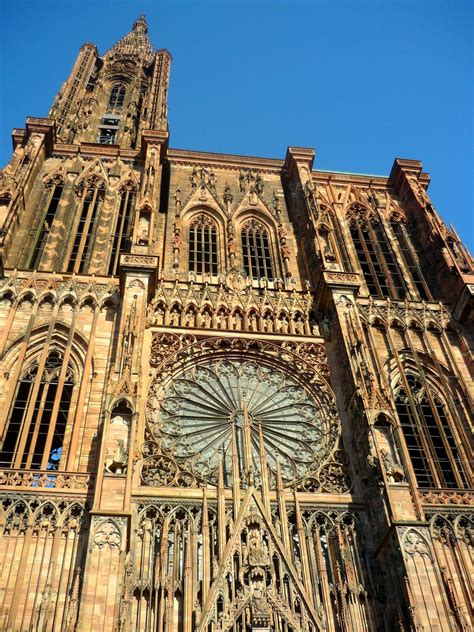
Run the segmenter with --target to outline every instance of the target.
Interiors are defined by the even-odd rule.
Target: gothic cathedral
[[[167,104],[171,54],[152,47],[145,18],[139,17],[130,32],[101,57],[93,43],[84,45],[47,118],[27,118],[25,128],[13,130],[14,154],[0,179],[0,631],[83,632],[320,632],[467,631],[473,629],[473,505],[472,364],[474,305],[474,261],[453,229],[444,224],[426,193],[430,178],[418,160],[396,159],[388,178],[313,170],[314,149],[289,146],[284,160],[170,149]]]

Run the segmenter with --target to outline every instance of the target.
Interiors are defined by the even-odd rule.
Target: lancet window
[[[110,95],[108,106],[108,112],[120,112],[123,108],[124,101],[125,97],[126,89],[125,85],[121,83],[113,85]]]
[[[241,229],[241,236],[243,255],[243,260],[245,272],[248,277],[255,279],[265,278],[272,281],[274,277],[270,247],[270,241],[267,228],[262,224],[255,220],[248,220]]]
[[[91,247],[92,238],[98,213],[105,194],[105,190],[102,181],[95,183],[95,186],[84,187],[81,199],[82,203],[81,208],[81,212],[67,269],[70,272],[76,272],[81,273],[85,271],[87,265]]]
[[[420,487],[431,487],[464,488],[467,483],[458,448],[458,444],[452,430],[451,423],[445,408],[439,397],[422,384],[415,376],[408,374],[406,378],[406,386],[402,386],[398,391],[395,400],[397,411],[406,445],[409,453],[416,478]]]
[[[213,220],[205,214],[202,214],[193,220],[189,228],[189,271],[200,275],[207,274],[217,275],[218,271],[217,228]]]
[[[131,243],[131,231],[132,227],[131,216],[135,199],[135,191],[127,188],[121,190],[120,197],[119,211],[113,236],[112,252],[110,257],[108,275],[115,275],[117,272],[120,254],[129,251]]]
[[[63,182],[58,183],[52,183],[47,189],[46,213],[45,213],[39,234],[31,256],[29,268],[36,269],[39,267],[46,245],[47,241],[58,207],[63,190]]]
[[[407,291],[404,281],[380,219],[370,210],[359,204],[353,204],[348,211],[348,217],[351,234],[359,262],[370,294],[377,297],[401,299],[405,298]]]
[[[411,274],[415,287],[421,300],[433,300],[418,263],[404,222],[400,221],[392,221],[390,225],[397,239],[403,258],[408,269]]]
[[[0,466],[5,467],[50,470],[58,470],[61,459],[63,442],[74,385],[74,375],[70,366],[63,366],[62,357],[58,351],[50,352],[42,369],[37,361],[23,374],[19,382],[14,400],[5,427],[1,442],[0,459]]]

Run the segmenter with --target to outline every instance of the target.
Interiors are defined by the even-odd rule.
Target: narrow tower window
[[[193,220],[189,230],[189,270],[201,275],[206,273],[214,275],[218,274],[217,231],[215,223],[207,215],[203,214]]]
[[[401,299],[405,298],[407,291],[397,263],[381,222],[375,214],[360,204],[355,204],[350,207],[348,215],[350,230],[357,256],[370,294],[376,297]]]
[[[113,243],[108,272],[109,275],[115,275],[117,271],[120,253],[129,251],[131,240],[130,230],[131,224],[130,219],[135,197],[134,191],[130,190],[122,190],[120,197],[119,211],[115,227],[115,232],[113,236]]]
[[[274,276],[270,251],[269,237],[267,229],[261,224],[254,220],[250,220],[242,228],[241,234],[244,268],[247,276],[254,279],[265,278],[269,280],[273,280]]]
[[[63,367],[62,358],[58,352],[54,351],[49,354],[40,376],[38,372],[38,364],[33,365],[22,377],[18,385],[15,400],[8,418],[1,444],[0,457],[0,466],[5,467],[54,470],[58,469],[61,456],[64,436],[74,384],[74,377],[70,367]]]
[[[124,101],[126,89],[124,84],[117,84],[112,87],[110,95],[108,106],[108,112],[120,112],[123,108]]]
[[[63,190],[63,184],[55,184],[48,192],[48,200],[46,213],[31,257],[30,268],[35,269],[39,267],[53,222]]]
[[[415,286],[421,300],[431,300],[431,296],[416,258],[412,247],[410,241],[405,224],[399,221],[391,221],[391,227],[396,237],[406,265],[410,272]]]
[[[81,273],[85,270],[91,243],[91,239],[94,229],[99,207],[104,197],[104,188],[100,186],[98,187],[84,189],[82,200],[82,209],[68,266],[68,272],[76,272]]]

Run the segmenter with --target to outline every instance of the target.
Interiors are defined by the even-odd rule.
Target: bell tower
[[[57,139],[64,143],[86,142],[113,145],[131,149],[140,147],[142,129],[168,131],[167,100],[171,56],[167,50],[155,51],[148,37],[148,25],[143,15],[134,22],[131,31],[115,44],[104,56],[100,57],[95,45],[87,43],[82,47],[70,76],[59,91],[48,117],[56,121]]]

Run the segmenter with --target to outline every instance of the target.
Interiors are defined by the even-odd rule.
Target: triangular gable
[[[259,211],[270,218],[274,219],[274,214],[258,192],[254,186],[249,186],[245,192],[237,208],[232,214],[233,217],[236,217],[245,211]]]
[[[122,175],[117,186],[118,191],[123,188],[129,189],[138,190],[139,186],[139,183],[135,173],[132,169],[128,169],[126,173]]]
[[[100,158],[96,158],[78,177],[75,182],[76,186],[85,181],[90,180],[88,179],[96,180],[97,178],[101,180],[106,184],[108,183],[108,176],[106,171]]]
[[[64,183],[66,180],[67,174],[63,163],[61,163],[55,167],[48,173],[43,177],[43,182],[45,185],[53,183],[57,184]]]
[[[242,547],[242,534],[248,523],[261,524],[268,535],[271,548],[279,555],[287,574],[291,578],[295,591],[295,596],[299,598],[304,609],[306,617],[311,620],[316,629],[322,630],[323,626],[299,577],[290,555],[277,533],[259,495],[254,488],[250,486],[243,499],[234,524],[232,534],[227,543],[215,578],[209,590],[197,628],[198,632],[204,632],[212,618],[216,602],[226,581],[226,575],[231,571],[233,557]],[[247,549],[248,568],[243,570],[244,575],[248,575],[246,584],[239,590],[233,603],[229,603],[228,610],[222,618],[222,625],[221,632],[230,629],[246,606],[256,599],[251,577],[263,577],[264,569],[270,567],[272,562],[269,556],[270,547],[265,550],[251,547],[250,541],[246,543]],[[263,578],[260,584],[260,598],[269,608],[277,610],[282,617],[296,630],[301,627],[288,606],[282,599],[281,595],[273,588],[269,587],[262,592]]]
[[[203,180],[193,191],[185,202],[180,214],[183,215],[188,211],[194,207],[201,206],[205,206],[214,210],[221,214],[226,211],[219,202],[215,194]]]

